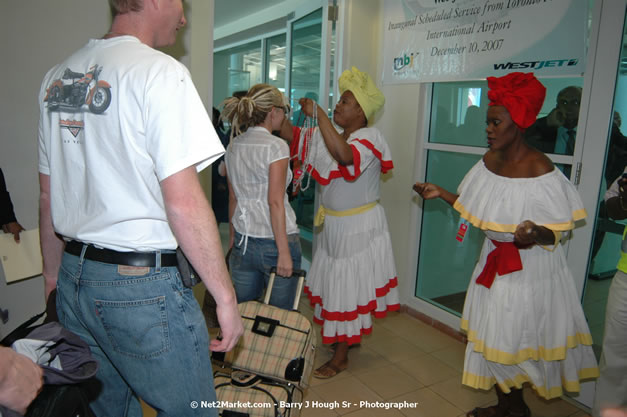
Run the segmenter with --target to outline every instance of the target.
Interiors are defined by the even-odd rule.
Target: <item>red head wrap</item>
[[[515,124],[521,129],[525,129],[533,124],[543,104],[546,93],[546,89],[537,79],[532,73],[513,72],[501,77],[488,77],[487,80],[489,89],[488,94],[490,101],[489,105],[497,105],[504,106],[508,111]]]

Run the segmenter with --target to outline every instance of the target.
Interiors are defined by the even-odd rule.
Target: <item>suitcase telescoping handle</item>
[[[304,283],[306,271],[302,270],[298,270],[294,269],[292,276],[288,279],[292,279],[297,276],[299,281],[298,282],[295,299],[294,300],[293,310],[297,310],[299,305],[300,297]],[[265,296],[263,301],[265,305],[269,303],[276,274],[276,267],[272,267],[270,271],[270,275],[268,285]]]

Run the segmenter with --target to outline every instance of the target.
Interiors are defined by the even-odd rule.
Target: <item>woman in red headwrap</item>
[[[562,233],[574,229],[576,221],[584,218],[586,214],[576,189],[543,153],[527,145],[522,132],[535,121],[545,96],[545,88],[532,74],[512,73],[500,78],[488,77],[490,106],[487,113],[487,136],[488,150],[483,157],[466,175],[454,194],[432,183],[416,183],[413,188],[425,199],[441,198],[455,208],[463,219],[484,231],[486,238],[467,292],[461,325],[468,338],[462,383],[474,388],[489,389],[494,385],[498,399],[496,406],[471,410],[467,416],[529,416],[530,412],[522,397],[522,387],[527,381],[539,395],[547,399],[558,397],[565,391],[579,392],[579,380],[598,377],[597,363],[591,347],[592,340],[560,242]]]

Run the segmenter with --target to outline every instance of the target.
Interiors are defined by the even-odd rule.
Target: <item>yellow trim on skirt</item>
[[[512,379],[507,379],[501,383],[498,383],[500,389],[505,393],[509,393],[512,388],[522,388],[523,384],[527,382],[531,383],[533,389],[543,398],[548,399],[559,397],[563,394],[564,389],[569,392],[580,392],[580,384],[579,380],[593,379],[599,377],[599,368],[588,368],[580,369],[578,373],[579,381],[570,381],[562,379],[562,385],[548,388],[544,386],[538,387],[533,384],[528,375],[524,374],[518,374]],[[479,389],[488,390],[492,388],[497,382],[496,378],[492,376],[481,376],[465,372],[464,371],[462,379],[463,384],[470,387]]]
[[[461,328],[467,332],[467,339],[475,344],[474,351],[482,354],[486,360],[506,365],[513,365],[521,363],[527,360],[537,360],[553,361],[565,359],[567,349],[572,349],[580,345],[592,346],[593,342],[591,335],[588,333],[578,333],[574,335],[567,336],[566,346],[562,346],[548,349],[540,345],[538,349],[528,348],[512,353],[486,347],[484,341],[477,338],[476,331],[468,330],[468,321],[462,320]]]
[[[326,215],[334,216],[337,217],[350,216],[363,213],[375,207],[378,203],[378,200],[361,206],[345,210],[338,211],[326,208],[321,204],[318,209],[315,216],[314,222],[314,226],[318,227],[324,223],[324,219]]]

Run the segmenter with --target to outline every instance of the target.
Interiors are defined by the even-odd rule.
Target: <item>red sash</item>
[[[487,261],[481,273],[476,279],[476,283],[484,286],[490,288],[495,278],[496,273],[502,276],[523,269],[519,251],[513,242],[501,242],[492,240],[492,242],[496,247],[493,251],[488,254]]]

